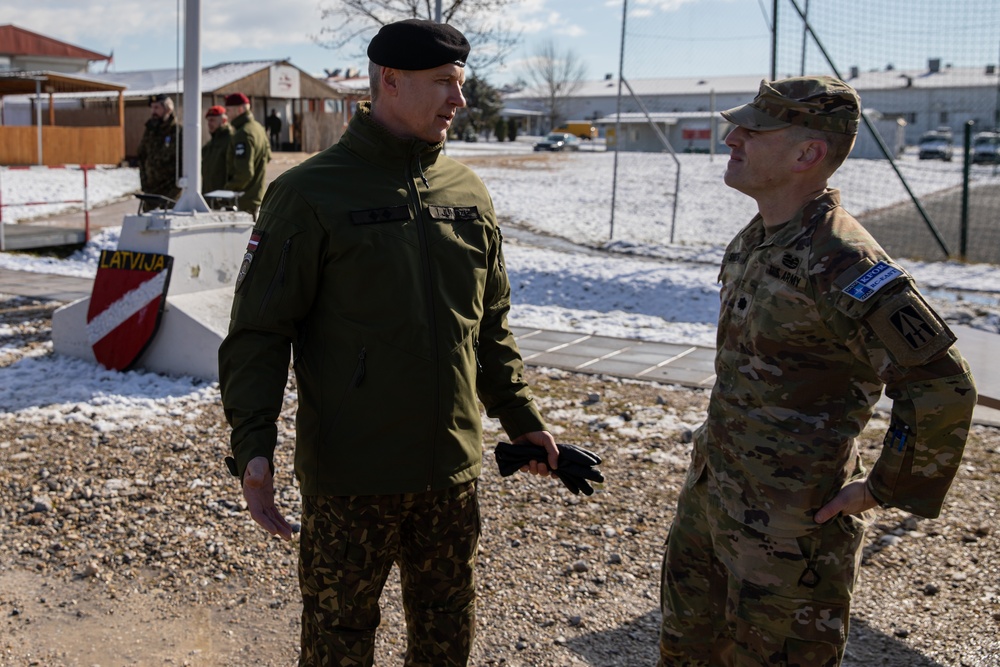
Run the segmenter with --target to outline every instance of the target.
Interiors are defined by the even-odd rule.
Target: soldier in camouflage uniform
[[[223,189],[228,180],[227,169],[227,162],[230,151],[232,128],[229,124],[226,109],[222,106],[214,105],[206,113],[206,122],[210,135],[209,141],[202,146],[201,166],[202,176],[202,193],[206,194],[210,192]],[[217,208],[224,202],[218,200],[208,202]]]
[[[383,26],[369,46],[372,103],[360,105],[339,143],[281,175],[269,188],[237,279],[230,331],[219,351],[222,401],[232,430],[230,470],[241,478],[251,517],[270,532],[290,539],[291,528],[274,504],[273,457],[291,350],[297,383],[295,470],[303,496],[299,572],[303,603],[300,666],[372,666],[381,591],[394,562],[400,570],[407,629],[406,666],[466,666],[475,628],[473,574],[480,527],[476,486],[482,465],[482,429],[478,398],[516,442],[543,445],[549,452],[548,464],[531,463],[530,472],[545,474],[557,465],[558,451],[523,377],[523,362],[507,322],[511,290],[503,262],[502,239],[488,191],[472,170],[442,154],[444,139],[457,110],[466,104],[461,89],[469,43],[457,29],[430,21],[408,20]]]
[[[802,77],[762,84],[754,102],[721,114],[736,126],[725,139],[732,152],[724,182],[755,199],[760,211],[727,247],[721,270],[721,308],[717,339],[716,376],[706,423],[696,431],[691,464],[668,538],[662,571],[660,665],[771,665],[811,667],[840,665],[846,643],[852,591],[857,576],[866,519],[876,505],[897,507],[924,517],[937,517],[962,455],[977,395],[968,366],[954,345],[954,335],[918,292],[912,279],[840,205],[840,194],[826,183],[852,149],[860,116],[860,102],[853,88],[831,77]],[[855,440],[869,420],[883,389],[894,403],[881,454],[869,471],[862,465]]]
[[[181,128],[176,119],[172,98],[160,93],[149,100],[151,115],[138,148],[138,155],[141,189],[143,193],[163,195],[175,201],[179,198],[181,191],[177,184],[177,169],[182,159],[182,147]],[[143,201],[141,210],[145,211],[160,207],[154,203]]]
[[[266,168],[271,158],[270,144],[263,126],[254,119],[249,100],[243,93],[235,93],[227,96],[225,101],[232,132],[226,166],[228,179],[222,189],[230,190],[241,193],[238,199],[237,208],[256,217],[265,189]]]

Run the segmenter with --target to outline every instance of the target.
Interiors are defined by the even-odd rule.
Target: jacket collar
[[[415,158],[419,158],[420,164],[425,167],[437,161],[445,142],[433,144],[417,139],[401,139],[371,117],[371,107],[369,102],[361,102],[353,116],[340,142],[347,149],[380,166],[397,167],[401,164],[408,164]]]
[[[237,129],[241,128],[246,124],[254,119],[252,111],[248,109],[248,110],[239,116],[234,119],[230,120],[229,123],[233,128]]]
[[[781,247],[789,247],[795,244],[801,238],[812,234],[817,223],[831,210],[840,206],[841,202],[839,189],[827,188],[814,199],[801,208],[790,220],[769,236],[764,237],[763,220],[759,214],[754,217],[747,229],[748,233],[760,238],[760,245],[771,245]]]

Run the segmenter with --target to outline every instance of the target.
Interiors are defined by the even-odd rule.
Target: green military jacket
[[[298,401],[295,468],[304,495],[372,495],[442,489],[477,478],[482,466],[482,430],[477,396],[511,437],[546,428],[523,377],[523,362],[506,320],[511,297],[495,213],[485,186],[471,170],[441,154],[442,145],[399,139],[374,122],[365,107],[353,118],[339,143],[283,174],[269,188],[237,280],[230,330],[219,351],[221,391],[225,414],[233,429],[231,443],[239,475],[254,456],[272,458],[292,349]]]
[[[230,121],[233,131],[226,166],[228,179],[222,189],[231,190],[244,193],[238,199],[238,209],[255,215],[261,204],[265,188],[266,167],[271,158],[270,145],[264,129],[254,118],[250,110]]]
[[[175,200],[179,198],[181,192],[177,184],[177,168],[182,162],[182,133],[175,116],[172,112],[163,121],[151,118],[146,122],[146,128],[138,146],[138,155],[141,189],[143,193],[164,195]]]
[[[816,526],[812,517],[850,478],[864,475],[855,440],[869,420],[884,388],[893,401],[892,420],[883,448],[867,479],[875,499],[925,517],[936,517],[961,459],[977,395],[969,368],[954,345],[954,335],[920,295],[909,275],[889,258],[867,231],[840,207],[839,191],[828,190],[767,238],[758,214],[728,246],[720,274],[722,285],[715,382],[706,423],[696,432],[694,460],[689,480],[698,478],[706,465],[721,503],[732,517],[766,534],[800,535]]]
[[[216,190],[224,189],[228,181],[227,164],[229,157],[231,140],[233,133],[232,127],[227,122],[212,132],[209,141],[202,146],[201,164],[202,178],[202,192],[207,193]]]

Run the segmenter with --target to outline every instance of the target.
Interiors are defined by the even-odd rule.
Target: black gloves
[[[604,475],[594,467],[603,462],[599,456],[583,448],[564,444],[558,444],[558,468],[552,471],[572,493],[577,494],[582,492],[586,495],[592,495],[594,491],[588,480],[604,483]],[[505,442],[499,442],[494,452],[501,476],[509,476],[531,461],[547,462],[548,456],[546,449],[540,445],[528,444],[515,445]]]

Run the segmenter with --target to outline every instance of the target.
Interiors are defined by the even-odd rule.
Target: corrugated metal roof
[[[110,60],[110,56],[85,49],[36,33],[23,29],[11,24],[0,25],[0,55],[17,56],[38,56],[80,59],[91,61],[105,61]]]
[[[43,71],[0,71],[0,96],[11,95],[30,95],[36,93],[36,81],[41,81],[41,92],[48,93],[73,93],[100,92],[105,93],[122,91],[124,86],[108,82],[99,81],[83,76]]]
[[[122,84],[127,86],[127,94],[128,98],[149,96],[162,93],[167,94],[176,94],[183,91],[183,68],[179,70],[173,69],[149,70],[128,72],[113,72],[90,75],[95,78]],[[279,63],[290,64],[283,60],[252,61],[223,63],[202,69],[201,89],[203,93],[210,93]]]

